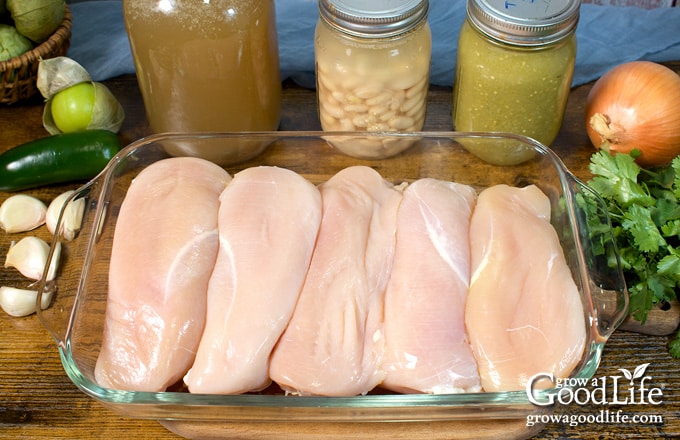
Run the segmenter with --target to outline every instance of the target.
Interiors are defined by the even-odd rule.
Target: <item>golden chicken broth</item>
[[[274,1],[232,0],[213,0],[209,2],[182,0],[125,0],[124,15],[147,115],[153,132],[181,131],[237,131],[274,130],[278,128],[280,113],[281,87]]]

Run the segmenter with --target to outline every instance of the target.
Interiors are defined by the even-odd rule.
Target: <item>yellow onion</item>
[[[635,61],[618,65],[607,72],[594,84],[587,97],[585,113],[587,133],[594,147],[614,153],[629,153],[636,148],[641,154],[636,160],[639,165],[646,167],[664,165],[680,154],[680,76],[663,65],[646,61]]]
[[[94,86],[94,98],[92,114],[89,125],[85,128],[89,130],[102,129],[118,132],[124,120],[125,115],[122,106],[113,94],[104,84],[92,81],[87,71],[77,62],[67,57],[58,57],[49,59],[41,60],[38,69],[37,86],[46,101],[43,113],[43,125],[50,134],[58,134],[62,132],[57,126],[52,115],[52,101],[55,95],[71,87],[85,82],[90,83]]]

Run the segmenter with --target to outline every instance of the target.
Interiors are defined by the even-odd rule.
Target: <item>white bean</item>
[[[393,93],[385,89],[383,92],[376,96],[372,98],[366,100],[366,105],[371,106],[384,105],[390,102],[393,98]]]
[[[344,90],[354,90],[361,86],[365,86],[365,81],[361,77],[352,75],[347,75],[339,83],[340,88]]]
[[[380,116],[380,120],[384,122],[386,122],[393,118],[397,115],[396,111],[392,110],[389,111],[384,113]]]
[[[406,73],[408,72],[399,72],[403,74],[396,74],[392,77],[393,79],[390,85],[392,87],[395,89],[407,90],[414,86],[422,79],[422,75],[410,74]]]
[[[330,96],[339,103],[343,103],[343,104],[347,102],[347,99],[345,93],[338,91],[333,91]]]
[[[418,94],[418,95],[422,93],[427,87],[429,83],[427,77],[423,77],[419,82],[412,87],[406,91],[406,97],[409,98],[413,97]]]
[[[350,113],[368,113],[369,108],[367,105],[361,104],[349,104],[344,107],[345,112]]]
[[[399,111],[402,105],[402,103],[405,97],[405,92],[402,90],[397,90],[399,91],[395,91],[392,97],[391,106],[390,104],[390,109],[395,111]]]
[[[332,81],[331,75],[318,74],[317,77],[317,86],[322,90],[324,89],[330,92],[332,92],[337,89],[337,88],[336,84]]]
[[[390,125],[382,122],[377,122],[368,126],[368,131],[389,131],[390,129]]]
[[[414,109],[406,115],[412,118],[417,121],[424,121],[426,111],[426,107],[425,103],[421,104],[421,105],[414,107]]]
[[[347,103],[356,105],[363,104],[364,100],[355,95],[355,94],[350,93],[346,95],[347,101]]]
[[[402,104],[401,109],[402,112],[407,114],[415,107],[422,103],[422,97],[420,96],[415,96],[409,99],[408,99]]]
[[[355,116],[352,120],[352,122],[355,126],[363,128],[366,128],[371,122],[369,119],[368,115],[362,114]]]
[[[331,129],[328,127],[336,126],[337,124],[337,119],[332,117],[331,115],[326,112],[320,110],[319,114],[320,120],[323,128],[326,129]]]
[[[377,96],[381,93],[383,89],[379,87],[358,87],[354,92],[356,96],[362,99],[366,100],[371,99]]]
[[[339,124],[338,130],[343,131],[354,131],[357,129],[356,128],[350,119],[344,118],[339,121],[340,125]]]
[[[396,117],[390,120],[389,123],[390,127],[391,127],[397,130],[403,130],[413,125],[414,121],[412,118],[405,116],[399,116],[401,117]]]
[[[390,109],[386,106],[382,105],[377,105],[379,106],[374,106],[372,107],[368,110],[369,114],[373,115],[374,116],[379,117],[388,111]]]
[[[345,113],[342,107],[330,104],[331,103],[321,101],[320,104],[321,110],[326,112],[330,115],[335,118],[342,118],[345,114]]]

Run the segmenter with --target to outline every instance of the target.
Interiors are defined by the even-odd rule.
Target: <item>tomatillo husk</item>
[[[0,23],[0,61],[5,61],[22,54],[32,49],[33,47],[32,42],[22,35],[12,26]]]
[[[88,130],[103,129],[117,133],[122,125],[125,115],[121,104],[103,83],[93,82],[87,71],[75,61],[67,57],[58,57],[50,59],[42,60],[38,68],[37,86],[46,101],[43,113],[43,125],[50,134],[58,134],[62,132],[56,125],[52,116],[51,103],[54,96],[63,90],[86,81],[94,85],[95,91],[94,106],[91,120],[87,128]]]
[[[37,87],[44,98],[48,100],[62,90],[83,82],[91,82],[92,80],[87,70],[74,60],[64,56],[41,60],[38,67],[37,80]]]
[[[65,14],[65,4],[64,0],[6,0],[6,8],[10,12],[16,28],[23,35],[36,43],[40,43],[46,40],[49,36],[53,34],[63,21]]]

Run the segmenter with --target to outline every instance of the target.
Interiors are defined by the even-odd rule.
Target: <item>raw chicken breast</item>
[[[102,347],[95,367],[95,378],[100,385],[111,388],[138,391],[161,391],[181,379],[192,364],[205,322],[207,286],[214,265],[218,247],[217,221],[218,197],[231,178],[227,172],[209,161],[195,158],[170,158],[154,163],[142,171],[131,184],[121,207],[115,230],[110,264],[108,297]]]
[[[221,202],[218,221],[220,244],[216,265],[209,284],[207,321],[194,364],[184,379],[192,393],[235,394],[264,389],[270,382],[268,372],[271,351],[290,320],[308,269],[321,218],[321,196],[317,187],[299,175],[289,170],[265,166],[246,169],[238,173],[219,198]]]
[[[550,202],[543,192],[533,185],[521,189],[498,184],[481,192],[471,220],[470,233],[472,274],[466,309],[465,320],[473,351],[477,360],[483,389],[488,392],[516,390],[523,389],[531,377],[538,373],[551,373],[558,377],[566,377],[581,359],[586,339],[586,324],[580,295],[566,262],[558,237],[550,222]]]
[[[383,381],[384,373],[380,368],[384,346],[383,327],[383,307],[384,293],[391,269],[394,251],[397,208],[401,200],[401,192],[372,169],[364,166],[353,166],[340,171],[320,187],[323,205],[323,215],[316,246],[304,286],[290,324],[273,352],[270,370],[270,377],[288,392],[306,395],[349,396],[366,393]]]
[[[397,241],[392,274],[385,295],[385,356],[383,365],[386,375],[383,387],[399,392],[443,393],[480,392],[480,381],[475,360],[469,344],[464,322],[464,314],[470,274],[469,245],[469,224],[476,197],[475,189],[465,185],[433,179],[421,179],[408,186],[404,192],[397,219]]]

